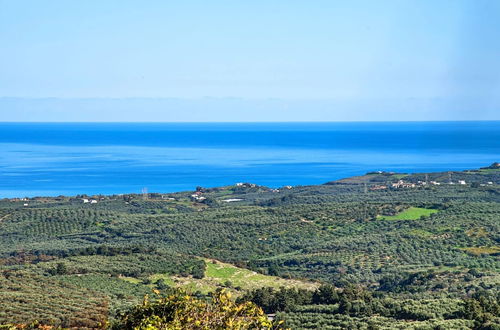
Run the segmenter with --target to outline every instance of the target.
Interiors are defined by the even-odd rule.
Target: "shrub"
[[[250,302],[238,304],[232,301],[228,292],[223,290],[214,294],[209,302],[194,297],[179,291],[165,298],[160,298],[154,301],[150,302],[147,295],[142,304],[133,308],[121,316],[119,320],[112,325],[112,329],[277,329],[281,328],[282,322],[274,323],[268,319],[261,308]]]

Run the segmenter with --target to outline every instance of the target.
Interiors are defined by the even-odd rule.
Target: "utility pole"
[[[364,212],[363,221],[366,221],[367,215],[367,205],[366,207],[367,202],[365,202],[367,201],[363,202],[363,210]],[[364,184],[364,194],[367,194],[368,190],[366,181]]]

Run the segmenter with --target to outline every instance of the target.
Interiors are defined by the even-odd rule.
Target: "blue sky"
[[[500,1],[491,0],[347,1],[126,1],[58,1],[0,0],[0,121],[38,120],[43,121],[65,120],[114,121],[116,103],[101,99],[135,98],[136,108],[127,106],[124,113],[125,120],[200,121],[230,121],[301,120],[447,120],[500,119]],[[143,116],[137,114],[142,98],[162,98],[157,109]],[[62,98],[73,105],[72,109],[62,110],[59,100],[24,100],[24,98]],[[179,98],[189,104],[182,115],[175,109]],[[221,106],[235,101],[246,111]],[[89,97],[100,106],[88,106]]]

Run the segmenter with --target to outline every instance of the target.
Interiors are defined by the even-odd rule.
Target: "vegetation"
[[[414,299],[396,299],[390,296],[384,296],[359,287],[351,286],[339,290],[329,285],[325,285],[312,292],[308,291],[283,288],[277,291],[271,288],[256,289],[239,299],[243,301],[251,301],[263,307],[266,312],[271,313],[279,312],[278,319],[287,321],[287,325],[296,328],[318,328],[325,329],[346,328],[355,328],[364,326],[403,329],[411,328],[415,329],[440,327],[452,329],[461,328],[479,328],[484,329],[493,328],[500,323],[500,309],[499,296],[485,291],[464,299],[438,297],[429,297],[418,300]]]
[[[282,322],[271,322],[260,308],[251,302],[236,304],[230,297],[230,293],[220,291],[211,296],[210,301],[201,300],[189,295],[177,292],[166,297],[151,301],[146,297],[141,305],[137,306],[120,316],[119,320],[112,325],[112,329],[225,329],[279,329]]]
[[[278,288],[282,287],[287,288],[299,288],[307,290],[311,290],[319,286],[318,283],[303,280],[285,279],[277,276],[265,275],[243,268],[236,267],[230,264],[224,263],[214,260],[207,260],[207,269],[203,280],[212,282],[217,286],[223,286],[227,288],[237,289],[238,291],[232,293],[238,295],[242,291],[263,287]]]
[[[252,301],[268,313],[275,313],[291,328],[462,328],[493,329],[498,322],[498,297],[500,261],[500,168],[452,172],[452,180],[465,180],[466,184],[448,184],[449,173],[405,174],[378,172],[316,186],[285,187],[277,190],[250,184],[215,188],[198,187],[196,192],[164,194],[108,196],[86,196],[0,200],[0,324],[29,324],[36,320],[43,324],[66,327],[95,327],[122,319],[123,312],[137,305],[152,289],[167,293],[173,288],[182,288],[191,292],[190,297],[200,303],[210,301],[212,292],[224,289],[241,303]],[[416,187],[393,188],[390,183],[402,179]],[[421,184],[426,181],[439,181],[441,185]],[[95,199],[97,203],[84,203],[83,199]]]
[[[395,215],[390,216],[392,215],[379,216],[379,219],[386,220],[416,220],[421,218],[422,217],[430,216],[431,214],[439,212],[437,211],[439,210],[416,207],[409,207],[409,208]]]

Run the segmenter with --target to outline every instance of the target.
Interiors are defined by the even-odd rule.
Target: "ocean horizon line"
[[[0,121],[0,124],[80,124],[97,124],[101,123],[112,124],[135,124],[133,123],[142,124],[293,124],[298,123],[325,124],[348,123],[466,123],[477,122],[481,123],[488,122],[500,122],[500,119],[488,119],[484,120],[388,120],[346,121]]]

